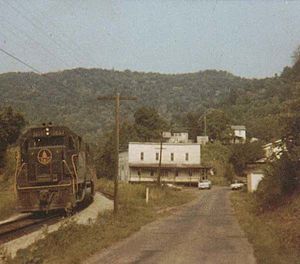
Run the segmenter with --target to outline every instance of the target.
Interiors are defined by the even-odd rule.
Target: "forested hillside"
[[[133,95],[139,97],[137,102],[122,102],[122,111],[124,119],[131,119],[134,111],[143,105],[157,108],[160,114],[173,123],[179,124],[187,113],[192,112],[203,113],[206,108],[218,108],[225,112],[233,124],[246,124],[249,135],[267,140],[271,140],[280,136],[280,117],[286,110],[286,102],[295,98],[295,91],[294,76],[298,73],[292,68],[285,68],[281,77],[277,77],[262,79],[247,79],[238,77],[223,71],[208,70],[202,72],[183,74],[170,74],[148,73],[94,69],[77,69],[41,75],[33,73],[6,73],[0,75],[0,106],[12,106],[23,113],[30,124],[39,124],[50,121],[69,126],[89,140],[110,128],[113,123],[113,102],[97,101],[97,96],[111,94],[117,91],[124,95]]]

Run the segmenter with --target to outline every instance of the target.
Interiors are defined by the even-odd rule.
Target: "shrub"
[[[255,142],[253,143],[237,144],[232,146],[232,152],[229,161],[233,166],[234,170],[236,174],[241,175],[246,167],[247,163],[250,163],[255,161],[262,157],[263,157],[263,150],[260,142]]]
[[[265,176],[260,183],[256,192],[256,199],[259,210],[267,210],[279,205],[283,200],[284,196],[290,195],[296,190],[299,184],[298,177],[297,173],[298,161],[293,161],[284,153],[280,159],[272,163],[265,171]]]

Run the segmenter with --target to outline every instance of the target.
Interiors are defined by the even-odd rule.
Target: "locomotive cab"
[[[45,127],[31,128],[19,139],[20,153],[21,153],[16,172],[17,209],[22,212],[37,211],[45,211],[63,208],[67,210],[76,206],[76,204],[86,199],[91,199],[94,193],[94,178],[90,155],[86,147],[81,138],[66,127],[52,126],[43,126]]]

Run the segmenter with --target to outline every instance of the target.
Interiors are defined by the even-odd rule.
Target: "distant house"
[[[252,192],[256,191],[261,180],[263,179],[264,175],[264,170],[266,163],[266,159],[264,158],[262,159],[255,161],[257,162],[249,163],[247,165],[247,170],[246,168],[247,178],[247,186],[248,192]]]
[[[188,137],[188,133],[186,132],[174,132],[169,139],[168,142],[173,143],[188,143],[189,141]]]
[[[271,161],[275,159],[279,159],[284,151],[286,150],[286,146],[285,145],[282,141],[281,139],[276,141],[263,145],[263,149],[265,153],[265,157],[266,159]]]
[[[148,142],[130,142],[128,152],[128,175],[120,178],[128,179],[128,182],[156,182],[158,177],[159,169],[160,167],[161,175],[161,182],[184,183],[196,183],[203,178],[207,178],[208,172],[210,168],[201,165],[201,146],[197,143],[163,143],[162,148],[161,165],[159,168],[160,152],[160,143]],[[125,160],[120,160],[120,168],[127,165]],[[118,173],[121,174],[122,170]]]
[[[198,144],[204,145],[208,143],[209,141],[209,137],[207,136],[197,136],[197,143],[200,143]]]
[[[233,139],[230,141],[235,144],[238,143],[245,143],[246,141],[246,127],[243,125],[232,125],[231,128],[233,131]]]
[[[247,186],[248,192],[252,192],[256,191],[259,183],[260,183],[264,176],[264,172],[261,170],[257,170],[250,172],[247,176]]]

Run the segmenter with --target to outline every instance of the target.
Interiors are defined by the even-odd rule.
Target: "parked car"
[[[235,182],[230,185],[231,190],[238,190],[243,188],[244,184],[245,183],[240,182],[239,183],[236,179]]]
[[[210,180],[200,180],[198,183],[198,189],[211,189],[212,184]]]

